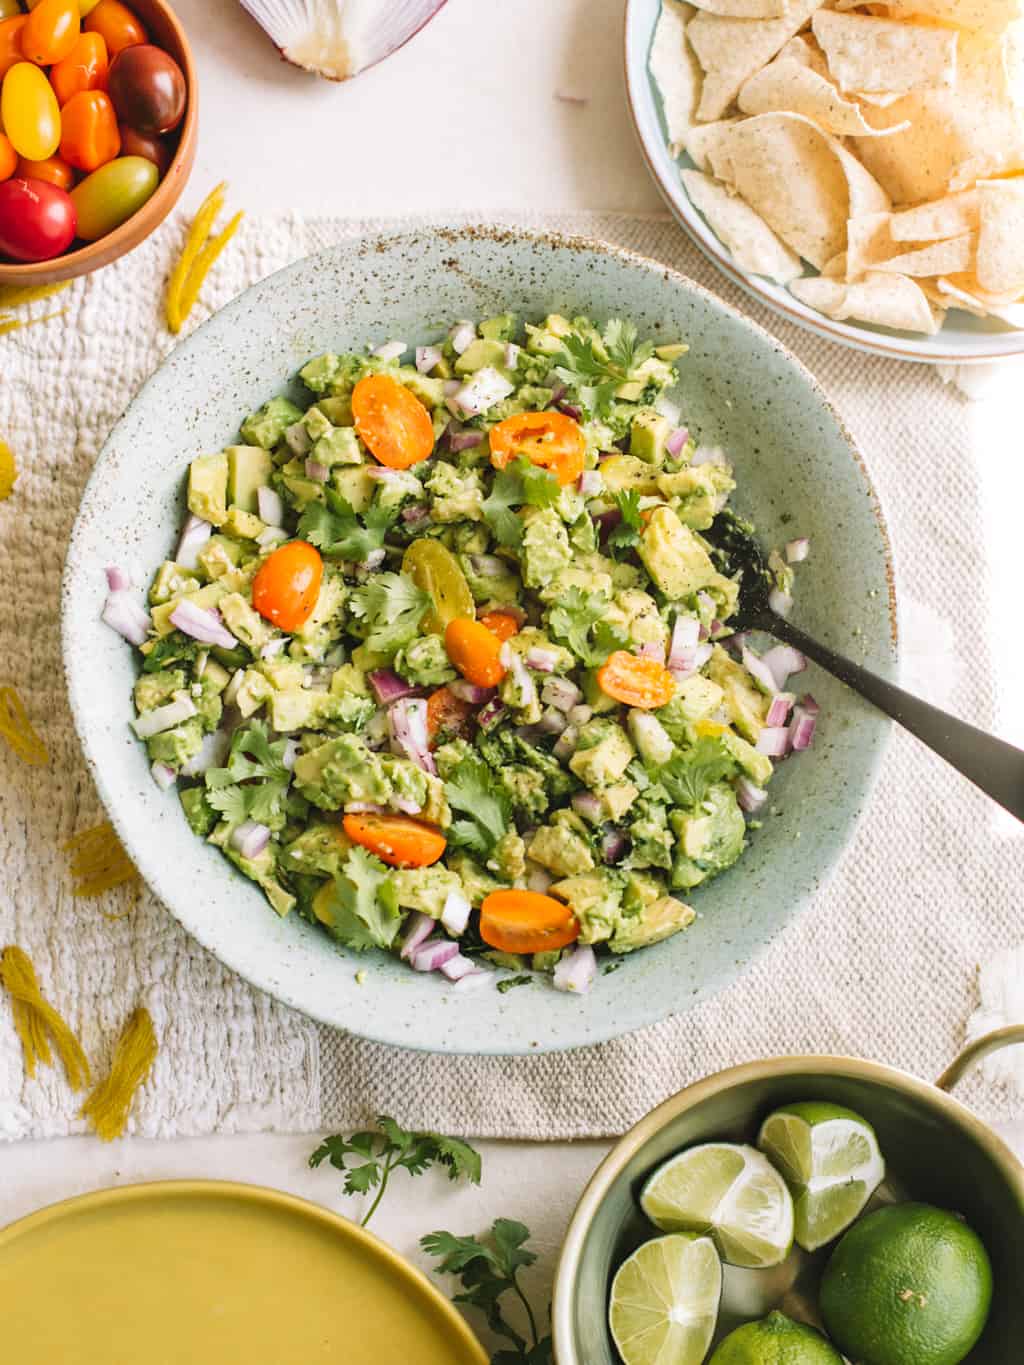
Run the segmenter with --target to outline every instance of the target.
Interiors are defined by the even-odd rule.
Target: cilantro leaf
[[[522,974],[506,978],[498,982],[496,988],[499,993],[506,993],[515,987],[532,984],[535,978],[532,974]]]
[[[297,534],[322,550],[325,556],[359,562],[366,560],[371,553],[383,546],[386,534],[397,519],[398,507],[381,507],[375,503],[363,515],[362,522],[346,499],[332,489],[325,489],[325,502],[314,501],[307,506],[299,520]]]
[[[416,635],[422,618],[432,604],[431,597],[404,574],[389,572],[375,575],[365,586],[356,590],[349,599],[349,609],[352,615],[367,627],[366,644],[369,650],[392,655]]]
[[[200,648],[199,643],[177,630],[155,641],[153,648],[143,657],[142,672],[149,673],[159,671],[175,663],[182,663],[194,660]]]
[[[507,795],[493,783],[486,763],[476,753],[469,753],[462,759],[445,783],[445,796],[451,807],[469,818],[453,822],[448,831],[449,843],[487,858],[509,828],[511,810]]]
[[[610,653],[628,643],[628,637],[621,627],[605,619],[610,602],[607,596],[600,592],[585,593],[574,587],[569,590],[564,599],[549,612],[547,620],[548,627],[554,637],[571,649],[586,667],[594,667],[604,663]]]
[[[637,329],[633,323],[613,318],[606,324],[601,338],[574,330],[562,338],[562,348],[555,371],[563,381],[575,389],[586,407],[598,416],[606,416],[610,413],[617,391],[653,353],[653,343],[646,342],[637,347]]]
[[[523,482],[524,500],[528,505],[541,508],[551,506],[558,500],[561,489],[556,475],[549,470],[522,457],[515,462]]]
[[[610,534],[607,542],[613,551],[627,551],[632,549],[638,544],[643,526],[639,507],[640,495],[637,490],[627,489],[615,493],[615,499],[621,514],[621,521]],[[623,557],[616,554],[617,559]]]
[[[364,1194],[375,1188],[379,1192],[360,1222],[365,1227],[379,1205],[387,1187],[390,1174],[400,1166],[413,1175],[419,1175],[435,1163],[446,1167],[451,1180],[466,1179],[475,1184],[480,1184],[482,1165],[480,1154],[468,1142],[428,1131],[423,1132],[404,1130],[393,1118],[381,1116],[376,1119],[377,1129],[358,1132],[347,1138],[337,1135],[326,1137],[310,1156],[309,1165],[315,1169],[328,1160],[331,1166],[345,1174],[344,1189],[345,1194]]]
[[[512,509],[519,506],[547,507],[556,502],[560,493],[560,486],[554,473],[520,456],[495,475],[489,495],[482,505],[485,519],[499,544],[513,549],[521,543],[524,527],[521,519]]]
[[[283,824],[283,811],[291,775],[284,762],[287,738],[271,742],[264,722],[255,721],[234,731],[226,767],[209,769],[205,775],[206,800],[233,828],[249,819],[273,827]]]
[[[691,808],[699,806],[713,784],[732,775],[736,767],[735,761],[718,740],[710,736],[703,736],[689,749],[677,750],[674,756],[657,770],[657,779],[675,804]]]
[[[402,919],[390,874],[384,863],[357,845],[350,852],[342,869],[334,879],[333,892],[327,909],[331,917],[330,928],[335,937],[357,952],[373,947],[388,948],[393,945]]]

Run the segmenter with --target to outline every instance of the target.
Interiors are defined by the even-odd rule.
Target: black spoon
[[[713,556],[722,572],[732,576],[740,572],[740,595],[738,611],[729,621],[739,631],[759,630],[799,650],[901,725],[1017,818],[1024,821],[1024,751],[961,721],[888,682],[822,644],[775,612],[768,599],[775,581],[750,526],[728,510],[721,513],[705,534],[713,549]]]

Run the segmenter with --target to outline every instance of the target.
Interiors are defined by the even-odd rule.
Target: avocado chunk
[[[337,810],[351,802],[369,802],[385,806],[391,795],[391,786],[379,756],[370,750],[362,739],[355,735],[347,734],[327,740],[310,751],[297,756],[294,768],[295,783],[300,793],[314,805],[328,811]]]
[[[732,659],[722,646],[715,645],[708,667],[709,676],[724,692],[723,702],[731,722],[744,738],[753,744],[757,742],[770,704],[768,699],[754,683],[746,669],[738,662]]]
[[[573,557],[565,527],[556,511],[549,506],[530,519],[523,536],[521,547],[521,564],[523,580],[527,587],[540,589],[562,570],[568,568]]]
[[[440,864],[428,867],[404,869],[398,869],[391,874],[399,906],[408,910],[415,910],[439,920],[449,894],[463,895],[463,883],[458,874]]]
[[[156,671],[140,675],[134,686],[134,700],[137,711],[141,714],[170,702],[174,694],[185,687],[185,676],[183,671],[178,669]]]
[[[227,843],[222,850],[242,873],[260,886],[274,910],[283,918],[288,915],[295,905],[295,897],[285,890],[276,877],[276,859],[270,845],[255,859],[246,859]]]
[[[230,505],[222,528],[230,535],[242,540],[254,540],[261,535],[265,528],[265,524],[253,512],[248,512],[237,506]]]
[[[346,500],[357,514],[364,514],[373,500],[376,485],[367,465],[336,466],[332,471],[331,482],[334,487]],[[313,485],[315,498],[320,496],[320,489],[318,485]],[[307,497],[306,501],[313,500]]]
[[[571,771],[588,787],[597,788],[614,784],[622,778],[635,753],[633,747],[625,733],[617,723],[592,719],[584,728],[569,764]]]
[[[217,607],[225,595],[225,588],[218,582],[213,582],[193,592],[188,592],[182,597],[176,597],[154,608],[151,613],[154,632],[160,638],[173,632],[175,628],[170,619],[179,601],[186,600],[206,610]]]
[[[218,606],[225,624],[234,635],[253,651],[257,652],[268,643],[274,632],[272,628],[239,593],[230,593],[219,599]]]
[[[460,852],[449,855],[447,860],[449,869],[457,873],[461,880],[463,892],[474,908],[479,908],[486,896],[497,890],[503,889],[503,884],[493,877],[471,857],[467,854]]]
[[[187,821],[194,834],[201,838],[206,838],[214,827],[218,819],[217,812],[208,804],[203,786],[193,786],[179,791],[179,799]]]
[[[497,339],[476,338],[455,361],[455,370],[457,374],[472,374],[488,366],[501,370],[508,377],[505,367],[505,344]]]
[[[283,847],[279,856],[282,867],[290,873],[331,877],[340,875],[352,843],[340,825],[321,821],[312,821],[296,838]]]
[[[478,331],[483,338],[505,343],[514,340],[517,320],[515,313],[507,312],[484,320],[479,324]]]
[[[300,409],[284,397],[277,397],[270,400],[254,413],[245,419],[240,428],[240,433],[244,441],[250,445],[270,450],[281,440],[286,429],[298,421],[303,415]]]
[[[717,682],[698,674],[677,683],[674,697],[666,706],[653,713],[672,738],[678,742],[685,737],[685,728],[714,714],[723,704],[725,697],[724,689]]]
[[[659,491],[669,498],[681,521],[693,530],[705,530],[710,527],[736,485],[730,473],[722,467],[709,463],[695,467],[686,467],[675,473],[662,473],[657,480]]]
[[[624,887],[622,876],[601,870],[595,870],[558,880],[550,888],[550,892],[569,904],[581,926],[580,943],[589,944],[604,942],[612,936],[620,913]]]
[[[720,577],[708,554],[689,528],[683,525],[676,513],[670,507],[657,507],[652,514],[640,537],[639,555],[660,590],[671,599],[683,598],[715,583]]]
[[[365,460],[353,427],[333,427],[318,439],[312,449],[310,458],[326,467],[361,465]]]
[[[744,848],[746,831],[744,818],[732,788],[723,782],[712,785],[698,810],[673,809],[669,819],[676,835],[677,846],[671,877],[673,887],[690,888],[728,868],[738,859]]]
[[[407,645],[402,647],[395,656],[393,669],[408,682],[416,686],[436,687],[455,679],[457,675],[448,658],[442,635],[427,635],[415,638]]]
[[[633,417],[630,429],[630,454],[650,465],[659,466],[663,464],[666,453],[666,443],[672,429],[669,420],[653,408],[642,408]]]
[[[426,489],[431,498],[431,514],[434,521],[444,523],[466,520],[483,520],[483,491],[479,473],[472,469],[460,471],[444,461],[437,461],[426,483]]]
[[[157,573],[149,592],[150,605],[159,605],[167,602],[173,597],[179,597],[200,588],[200,581],[173,561],[165,561]],[[197,557],[202,568],[201,556]]]
[[[196,516],[220,527],[227,517],[228,458],[224,451],[200,456],[192,460],[189,471],[188,504],[190,511]]]
[[[231,505],[249,513],[256,513],[258,508],[257,489],[268,484],[274,468],[273,461],[267,450],[258,445],[234,445],[226,448],[229,472],[228,483],[228,498]]]
[[[237,539],[224,535],[217,534],[212,536],[198,553],[197,560],[199,567],[208,579],[214,580],[222,577],[240,565],[243,555],[243,547]]]
[[[543,825],[535,832],[528,848],[528,857],[564,878],[594,869],[595,863],[590,848],[582,837],[566,825]]]
[[[644,496],[653,496],[658,494],[657,476],[659,471],[648,462],[632,454],[628,455],[613,455],[602,462],[601,473],[608,492],[634,491]]]
[[[203,724],[200,717],[196,716],[178,726],[151,737],[146,741],[147,749],[151,762],[163,763],[173,768],[177,769],[197,754],[202,746]]]
[[[626,953],[662,941],[692,924],[697,916],[691,907],[669,895],[662,895],[647,903],[639,916],[622,918],[609,942],[609,947],[613,953]]]

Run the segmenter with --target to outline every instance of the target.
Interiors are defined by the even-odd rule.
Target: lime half
[[[839,1236],[858,1217],[885,1174],[885,1166],[873,1128],[856,1113],[836,1105],[814,1101],[784,1106],[770,1115],[761,1128],[757,1145],[782,1173],[792,1191],[795,1214],[795,1241],[807,1251],[813,1251]]]
[[[702,1365],[715,1330],[722,1288],[722,1266],[711,1239],[693,1234],[677,1234],[657,1238],[641,1245],[621,1266],[612,1283],[608,1325],[624,1365]]]
[[[709,1142],[689,1149],[670,1159],[651,1176],[640,1195],[641,1208],[656,1226],[667,1232],[690,1231],[710,1234],[723,1260],[736,1266],[760,1268],[781,1264],[793,1245],[794,1213],[791,1195],[781,1175],[761,1153],[751,1146]]]

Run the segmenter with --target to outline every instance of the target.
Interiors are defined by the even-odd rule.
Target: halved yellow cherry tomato
[[[636,709],[656,709],[668,704],[675,694],[675,681],[670,671],[658,661],[619,650],[611,654],[605,664],[597,670],[596,678],[599,687],[607,695]]]
[[[480,934],[485,943],[502,951],[516,953],[531,953],[549,951],[567,946],[579,937],[580,926],[569,906],[547,895],[524,890],[510,889],[490,893],[483,901],[480,914]]]
[[[443,634],[450,621],[460,617],[471,617],[475,615],[475,603],[467,581],[454,555],[439,540],[425,538],[414,541],[408,548],[403,558],[402,571],[433,599],[434,606],[423,619],[423,628],[428,634]]]
[[[585,439],[578,423],[568,415],[555,411],[521,413],[511,416],[496,424],[489,433],[492,466],[501,469],[518,456],[526,457],[530,462],[553,472],[562,486],[574,483],[584,471]]]
[[[266,619],[285,631],[296,631],[308,620],[317,602],[323,574],[323,561],[317,550],[305,541],[295,541],[287,544],[272,553],[256,573],[252,586],[253,607]]]
[[[444,639],[446,651],[453,666],[470,682],[478,686],[491,687],[497,686],[505,676],[506,670],[500,659],[502,642],[481,622],[471,618],[457,618],[447,625]]]
[[[342,821],[344,831],[352,841],[366,848],[390,866],[401,867],[423,867],[432,865],[440,859],[446,848],[446,838],[436,827],[406,816],[375,813],[346,814]]]
[[[384,373],[362,378],[354,387],[351,400],[355,430],[379,463],[393,469],[406,469],[427,458],[434,448],[434,434],[432,420],[424,404],[394,378]]]

